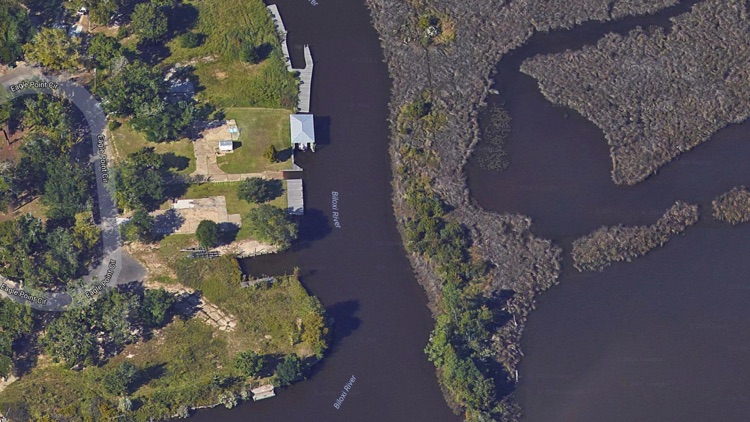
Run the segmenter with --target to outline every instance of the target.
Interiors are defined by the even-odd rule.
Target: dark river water
[[[519,65],[526,57],[594,44],[605,32],[624,32],[636,25],[669,25],[668,16],[688,10],[684,4],[652,17],[629,18],[621,22],[588,24],[574,30],[538,35],[499,64],[494,87],[501,93],[490,97],[489,104],[504,104],[512,118],[512,131],[507,143],[511,166],[501,172],[484,171],[472,163],[468,169],[472,194],[481,207],[498,212],[520,212],[535,219],[534,232],[561,245],[566,253],[561,284],[541,295],[537,310],[531,314],[523,340],[524,359],[520,368],[521,380],[518,391],[526,421],[750,421],[750,225],[734,228],[711,219],[710,199],[738,184],[750,184],[750,124],[732,125],[635,187],[618,187],[611,182],[608,146],[600,130],[571,109],[553,106],[540,94],[535,80],[519,72]],[[702,221],[665,246],[631,263],[616,264],[601,273],[580,274],[572,268],[569,255],[571,241],[603,225],[652,223],[677,199],[701,204]]]
[[[296,162],[304,168],[306,211],[301,230],[302,242],[289,253],[244,262],[248,272],[274,274],[292,271],[296,265],[301,268],[301,280],[310,292],[318,296],[336,321],[333,350],[316,368],[311,378],[282,391],[275,398],[241,405],[231,410],[219,408],[198,412],[194,421],[457,421],[444,402],[436,380],[434,369],[423,353],[432,325],[424,294],[414,277],[399,236],[392,210],[388,145],[387,105],[390,92],[390,82],[377,35],[370,22],[369,13],[361,0],[318,0],[319,5],[313,7],[307,0],[284,0],[277,3],[289,35],[289,45],[295,67],[302,67],[304,44],[310,44],[315,62],[311,110],[316,116],[317,153],[302,153]],[[340,229],[333,226],[332,193],[338,191]],[[339,411],[333,406],[352,376],[356,378]]]

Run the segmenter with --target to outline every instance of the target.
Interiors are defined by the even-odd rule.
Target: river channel
[[[560,285],[541,295],[537,310],[532,313],[523,339],[524,357],[518,395],[527,422],[592,421],[748,421],[750,406],[750,224],[735,228],[711,219],[710,199],[736,185],[750,184],[750,123],[731,125],[706,142],[660,170],[658,174],[633,187],[617,187],[610,179],[611,163],[606,142],[600,129],[572,110],[546,102],[533,79],[519,72],[520,62],[529,57],[593,44],[607,32],[625,33],[636,25],[669,26],[668,16],[688,11],[686,3],[653,16],[630,18],[620,22],[587,24],[572,30],[537,35],[498,64],[494,87],[501,94],[489,96],[488,106],[503,105],[512,116],[511,133],[506,143],[511,165],[502,172],[484,171],[474,162],[467,167],[472,195],[479,205],[494,212],[519,212],[534,218],[534,231],[564,247],[566,257]],[[572,268],[569,256],[571,241],[605,224],[651,224],[677,199],[701,205],[701,222],[667,245],[631,263],[614,264],[603,272],[581,274]]]
[[[423,353],[432,325],[425,295],[414,277],[397,231],[392,209],[390,160],[387,152],[389,135],[387,119],[390,82],[377,35],[370,22],[369,12],[362,1],[340,0],[317,0],[317,6],[306,0],[284,0],[276,2],[288,32],[289,47],[295,67],[302,67],[304,45],[309,43],[315,62],[311,108],[316,117],[317,152],[298,154],[297,164],[304,168],[306,213],[301,228],[301,242],[288,253],[244,261],[243,265],[248,272],[275,274],[292,271],[296,265],[302,270],[301,280],[311,293],[319,297],[335,321],[333,349],[323,362],[317,365],[311,378],[282,391],[274,398],[227,410],[222,407],[198,412],[193,421],[437,421],[458,421],[446,405],[438,386],[434,369]],[[337,408],[333,407],[346,387],[348,392]],[[337,210],[333,210],[333,192],[338,193]],[[334,211],[338,212],[339,228],[334,225]]]

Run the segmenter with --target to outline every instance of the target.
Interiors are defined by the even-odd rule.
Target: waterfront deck
[[[298,101],[297,108],[299,112],[305,113],[309,113],[313,72],[313,59],[309,45],[304,46],[305,67],[297,69],[293,68],[289,51],[287,39],[287,32],[277,6],[275,5],[270,5],[266,7],[270,13],[280,39],[281,46],[284,57],[287,70],[291,72],[299,72],[300,85],[298,93]]]
[[[300,179],[290,179],[286,181],[287,185],[287,212],[291,215],[304,215],[303,181]]]

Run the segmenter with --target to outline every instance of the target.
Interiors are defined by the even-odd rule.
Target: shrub
[[[237,194],[239,199],[243,200],[250,203],[262,203],[267,202],[275,198],[275,194],[272,183],[277,181],[267,181],[261,178],[254,177],[245,179],[238,188]]]
[[[203,40],[201,35],[193,32],[187,32],[180,37],[180,45],[184,48],[193,48],[197,47],[201,45]]]
[[[271,163],[276,163],[280,161],[278,156],[278,152],[275,147],[274,145],[269,145],[266,149],[263,154],[263,157],[269,161]]]
[[[199,224],[196,230],[196,237],[200,245],[205,248],[211,248],[217,246],[219,241],[219,232],[218,225],[214,221],[208,220],[202,220]]]
[[[264,358],[252,351],[248,350],[239,354],[235,361],[235,368],[241,372],[245,377],[250,377],[258,375],[263,366]]]

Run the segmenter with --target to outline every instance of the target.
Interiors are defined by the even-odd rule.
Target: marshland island
[[[369,0],[375,25],[380,34],[393,84],[391,103],[391,150],[395,213],[413,267],[429,298],[435,327],[425,348],[449,406],[466,420],[620,420],[619,411],[627,401],[630,418],[664,420],[675,417],[634,398],[635,390],[607,371],[620,367],[607,361],[585,361],[580,350],[549,334],[574,313],[577,327],[599,327],[594,321],[613,321],[622,306],[612,306],[610,314],[592,304],[609,298],[581,292],[582,284],[623,282],[620,273],[648,280],[650,286],[634,296],[665,287],[675,267],[695,259],[684,255],[694,226],[735,237],[710,216],[736,225],[747,220],[746,190],[741,186],[749,175],[739,162],[747,158],[746,133],[734,128],[748,118],[747,37],[748,3],[740,1],[530,1],[462,2],[443,0],[399,1]],[[573,311],[560,302],[557,316],[546,314],[547,329],[534,326],[530,360],[524,334],[535,317],[534,309],[559,290],[569,300],[573,290],[590,302]],[[595,348],[618,348],[626,332],[612,324],[605,339],[583,337],[581,329],[574,339]],[[722,264],[704,263],[706,270],[682,280],[689,289],[717,282]],[[612,351],[618,362],[650,358],[646,340],[632,346],[643,353],[623,348]],[[678,382],[680,375],[645,382],[644,388],[685,382],[699,390],[700,377]],[[677,367],[687,361],[658,354],[659,369]],[[677,315],[660,315],[657,324],[687,324]],[[660,261],[679,239],[682,257]],[[728,420],[739,420],[745,405],[724,411]],[[707,412],[722,406],[701,401],[692,407]],[[659,390],[660,407],[678,398]],[[650,301],[648,309],[666,309],[666,302]],[[683,420],[701,420],[692,413],[680,413]],[[593,365],[598,384],[585,375]],[[694,241],[707,242],[705,229]],[[542,354],[555,363],[539,364]],[[747,248],[746,240],[728,248]],[[736,389],[742,383],[738,378],[729,383]],[[599,147],[608,144],[610,157]],[[697,356],[707,363],[710,353]],[[721,391],[721,381],[711,391]]]

